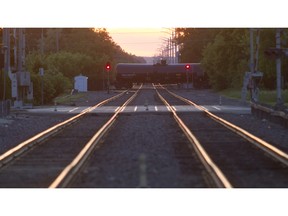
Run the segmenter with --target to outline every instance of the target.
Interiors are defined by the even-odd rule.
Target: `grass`
[[[240,90],[238,89],[226,89],[224,90],[223,90],[219,92],[220,94],[225,96],[229,98],[237,99],[241,99],[241,88]]]
[[[69,105],[74,104],[75,101],[81,99],[81,98],[85,99],[86,93],[82,92],[74,94],[67,93],[55,98],[54,101],[55,102],[59,105]],[[267,104],[274,106],[276,104],[277,96],[276,97],[277,93],[274,89],[274,91],[262,90],[260,88],[259,102]],[[237,99],[241,99],[241,89],[227,89],[219,92],[220,94],[229,98]],[[285,105],[286,106],[288,106],[288,90],[286,89],[287,90],[282,90],[282,98]],[[250,99],[250,94],[248,91],[247,94],[246,100],[249,101]]]
[[[85,97],[86,95],[86,93],[82,92],[74,94],[69,94],[67,93],[59,96],[54,99],[54,104],[55,102],[59,105],[69,105],[74,104],[75,101]]]
[[[277,94],[276,90],[261,90],[260,88],[259,101],[259,102],[271,105],[275,105],[277,100]],[[227,89],[225,90],[219,92],[219,93],[227,97],[237,99],[241,99],[241,89]],[[288,90],[286,89],[287,90],[282,90],[281,93],[282,99],[286,107],[287,105],[288,107]],[[249,101],[250,99],[250,94],[251,93],[247,92],[247,96],[246,100]]]

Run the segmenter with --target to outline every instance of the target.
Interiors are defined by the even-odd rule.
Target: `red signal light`
[[[185,64],[185,69],[188,70],[190,69],[190,65],[188,63],[186,66]]]
[[[110,62],[107,62],[106,65],[106,69],[108,72],[111,68]]]

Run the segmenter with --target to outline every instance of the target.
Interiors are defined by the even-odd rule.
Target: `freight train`
[[[116,65],[116,79],[114,83],[116,89],[127,88],[131,88],[133,85],[133,83],[150,83],[171,84],[192,83],[193,87],[197,89],[201,88],[205,88],[209,87],[208,77],[204,71],[201,67],[200,63],[187,63],[169,64],[163,63],[159,64],[149,64],[127,63],[120,63]]]

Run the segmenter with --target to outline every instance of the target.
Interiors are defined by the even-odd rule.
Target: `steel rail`
[[[193,134],[190,130],[180,118],[172,107],[161,95],[155,87],[155,89],[159,97],[163,102],[169,109],[173,114],[173,116],[178,124],[189,140],[205,168],[214,181],[217,187],[222,188],[231,188],[233,187],[223,173],[213,161],[209,156],[198,140]]]
[[[278,161],[282,162],[284,165],[288,166],[288,154],[287,154],[281,150],[271,144],[252,134],[242,128],[239,127],[221,118],[210,112],[205,108],[196,104],[193,102],[172,92],[167,89],[163,87],[164,89],[177,98],[189,104],[194,106],[200,110],[204,111],[208,116],[224,126],[232,131],[236,133],[265,152]]]
[[[79,114],[70,118],[70,119],[66,120],[43,131],[25,141],[22,142],[16,146],[7,151],[1,155],[0,156],[0,168],[2,167],[10,161],[11,161],[19,156],[31,148],[35,145],[40,143],[62,130],[66,127],[76,122],[85,115],[98,107],[103,105],[123,95],[126,91],[125,91],[121,93],[105,100],[99,103],[94,106],[89,107],[83,111]]]
[[[115,121],[118,116],[133,99],[137,96],[138,92],[142,87],[142,84],[137,91],[123,104],[107,122],[100,128],[88,142],[71,163],[64,168],[64,169],[56,178],[50,185],[49,188],[60,188],[67,187],[68,185],[75,176],[79,171],[87,160],[93,151],[95,146],[96,146],[104,135],[111,127]]]

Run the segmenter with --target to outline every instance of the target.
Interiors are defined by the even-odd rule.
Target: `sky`
[[[13,1],[4,1],[1,6],[3,9],[0,14],[0,27],[38,27],[42,28],[47,27],[83,27],[106,28],[113,40],[127,52],[139,56],[153,56],[159,52],[159,48],[164,45],[164,39],[169,37],[169,33],[167,33],[167,28],[184,27],[203,27],[208,28],[213,27],[278,27],[287,27],[287,14],[286,7],[277,7],[284,4],[279,0],[274,0],[272,5],[270,1],[261,1],[261,9],[259,2],[241,0],[203,0],[199,1],[189,0],[178,0],[175,2],[168,3],[164,0],[148,0],[137,2],[134,0],[123,0],[97,1],[97,4],[90,0],[70,0],[68,5],[66,1],[52,0],[47,1],[44,10],[41,4],[36,5],[34,0],[15,0]],[[13,8],[13,13],[9,10],[3,10],[6,8]]]
[[[128,53],[133,54],[137,56],[143,56],[152,57],[159,53],[159,49],[165,44],[165,40],[171,36],[171,30],[167,28],[107,28],[107,30],[114,41],[124,50]]]

